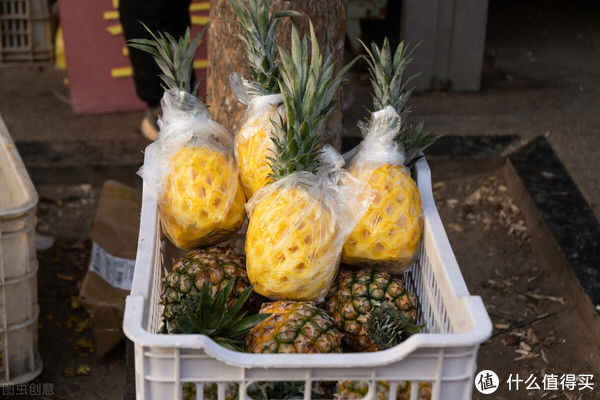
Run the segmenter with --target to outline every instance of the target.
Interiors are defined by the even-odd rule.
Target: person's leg
[[[119,0],[119,12],[124,34],[126,40],[141,38],[151,39],[151,36],[141,23],[145,24],[153,32],[160,31],[169,33],[176,38],[183,35],[190,23],[189,8],[190,0]],[[160,70],[151,55],[140,50],[129,47],[129,55],[133,68],[133,74],[137,96],[148,104],[149,109],[142,123],[142,132],[151,139],[157,135],[152,128],[156,129],[155,123],[159,109],[159,105],[163,92],[159,76]]]

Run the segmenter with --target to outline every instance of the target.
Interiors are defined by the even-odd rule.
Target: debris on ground
[[[501,381],[506,381],[511,373],[525,379],[532,375],[540,382],[545,374],[592,374],[600,377],[600,351],[573,303],[564,294],[562,281],[546,266],[541,264],[531,245],[531,235],[535,234],[525,224],[525,218],[512,196],[499,170],[485,175],[468,176],[435,182],[433,186],[435,200],[447,233],[471,294],[481,296],[494,326],[492,337],[480,346],[477,369],[491,369],[498,373]],[[493,396],[498,399],[518,400],[535,398],[565,400],[575,399],[592,400],[595,393],[536,391],[519,390],[509,392],[504,384]],[[475,392],[473,400],[484,400],[489,397]]]

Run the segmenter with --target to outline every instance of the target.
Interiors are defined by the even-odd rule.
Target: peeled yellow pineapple
[[[323,288],[331,285],[335,276],[339,251],[336,247],[337,235],[336,224],[328,210],[301,187],[282,187],[269,192],[254,208],[246,237],[246,266],[249,279],[253,282],[255,291],[267,297],[297,300],[316,299],[323,295]]]
[[[363,182],[367,182],[375,192],[375,196],[369,208],[355,227],[343,247],[342,261],[348,264],[360,265],[365,264],[395,273],[403,272],[409,265],[418,249],[423,230],[423,220],[421,200],[418,188],[406,166],[411,164],[421,156],[421,151],[432,143],[435,139],[422,131],[422,123],[415,128],[406,121],[410,110],[407,105],[411,91],[406,89],[407,81],[402,79],[405,68],[410,59],[402,42],[393,55],[387,38],[381,48],[373,44],[370,50],[366,47],[371,80],[374,90],[373,100],[375,108],[365,132],[365,137],[349,166],[349,172]]]
[[[270,177],[271,170],[269,166],[268,157],[273,155],[273,147],[272,137],[274,128],[271,121],[278,121],[279,117],[276,106],[269,105],[265,111],[258,114],[249,119],[245,122],[236,136],[235,141],[235,154],[240,170],[240,174],[246,197],[249,198],[259,189],[265,186],[273,180]]]
[[[152,54],[163,73],[161,77],[167,87],[161,100],[162,116],[158,122],[160,127],[158,140],[147,148],[146,161],[140,172],[145,181],[157,192],[159,211],[163,230],[177,247],[187,250],[197,247],[215,244],[229,237],[239,229],[245,218],[245,199],[233,153],[233,136],[212,119],[206,106],[196,98],[196,89],[191,90],[190,81],[194,53],[199,43],[201,34],[191,40],[189,27],[184,36],[177,41],[168,34],[158,33],[158,37],[150,32],[154,40],[137,39],[129,42],[131,46]]]
[[[386,164],[375,169],[370,169],[365,166],[358,166],[348,171],[362,181],[367,181],[372,189],[376,191],[373,201],[344,244],[342,261],[349,264],[365,264],[376,263],[383,267],[389,262],[392,268],[408,266],[417,250],[423,230],[423,220],[420,195],[416,184],[410,176],[407,168],[400,165]]]
[[[176,246],[186,250],[218,243],[229,237],[242,226],[245,216],[245,198],[239,181],[237,169],[232,160],[227,158],[226,154],[204,147],[197,147],[193,145],[185,145],[171,160],[171,171],[166,179],[164,191],[159,199],[159,207],[163,228]]]

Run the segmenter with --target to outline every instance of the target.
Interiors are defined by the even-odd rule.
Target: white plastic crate
[[[37,194],[4,123],[0,116],[0,355],[0,386],[21,383],[32,380],[41,372],[42,364],[38,351],[38,330],[37,275],[38,265],[36,255],[35,238]]]
[[[308,389],[313,382],[350,380],[368,382],[370,386],[366,399],[374,399],[376,381],[390,381],[390,399],[396,399],[394,387],[396,383],[410,381],[413,388],[419,382],[430,382],[432,386],[432,400],[462,400],[471,399],[478,346],[491,335],[492,326],[482,301],[478,296],[470,296],[454,256],[436,209],[432,193],[430,170],[424,158],[416,164],[416,176],[422,199],[425,222],[423,241],[419,255],[405,276],[408,288],[419,300],[419,323],[426,325],[422,333],[416,334],[401,344],[389,350],[372,353],[315,354],[253,354],[230,351],[220,346],[204,335],[169,335],[156,333],[160,326],[161,307],[158,303],[166,259],[170,264],[172,245],[161,236],[156,196],[144,186],[139,242],[132,290],[127,299],[124,318],[124,332],[135,344],[136,395],[138,400],[174,400],[182,398],[182,384],[190,382],[197,385],[197,399],[202,399],[203,383],[218,382],[218,400],[224,400],[227,383],[236,383],[240,389],[239,399],[247,399],[246,389],[252,382],[277,381],[303,381]],[[417,391],[412,389],[411,400],[417,400]],[[310,399],[310,390],[305,390],[304,399]]]

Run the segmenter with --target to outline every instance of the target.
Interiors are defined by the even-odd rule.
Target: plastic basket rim
[[[143,289],[150,286],[139,282],[145,278],[149,279],[154,265],[150,265],[150,271],[143,271],[142,265],[153,261],[153,245],[143,233],[145,229],[151,228],[151,235],[155,234],[157,222],[157,207],[156,194],[150,191],[144,182],[143,191],[142,216],[152,213],[153,221],[142,221],[148,224],[140,223],[140,233],[132,289],[126,300],[123,327],[125,335],[137,345],[164,351],[172,350],[178,353],[187,350],[196,351],[201,350],[211,357],[232,366],[248,368],[345,368],[385,366],[401,360],[420,349],[431,349],[469,347],[476,347],[491,336],[492,328],[491,321],[480,296],[473,296],[469,293],[451,248],[433,199],[431,180],[431,172],[424,157],[416,163],[417,180],[423,204],[423,211],[426,229],[435,229],[442,234],[437,238],[439,247],[443,247],[450,259],[444,261],[448,274],[454,278],[449,283],[457,299],[463,301],[473,326],[471,330],[460,333],[418,333],[398,345],[386,350],[367,353],[293,354],[261,354],[238,352],[224,348],[207,336],[199,334],[163,334],[148,332],[143,326],[143,315],[147,293]],[[151,254],[143,250],[152,250]]]
[[[25,190],[26,200],[19,204],[5,208],[0,208],[0,218],[13,217],[26,213],[36,206],[38,199],[38,195],[23,162],[21,157],[1,115],[0,116],[0,147],[4,147],[14,163],[17,174],[17,178]]]

